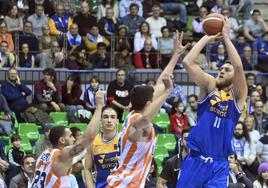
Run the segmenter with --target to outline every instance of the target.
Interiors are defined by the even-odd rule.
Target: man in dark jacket
[[[29,154],[25,156],[22,161],[22,170],[19,174],[12,178],[10,182],[10,186],[8,187],[17,188],[24,188],[31,187],[31,185],[34,179],[34,174],[35,164],[36,160],[34,155],[31,155]]]

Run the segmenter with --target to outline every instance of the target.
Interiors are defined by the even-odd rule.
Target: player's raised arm
[[[168,64],[163,71],[157,80],[156,86],[155,87],[155,91],[153,101],[159,97],[164,91],[165,87],[162,81],[164,75],[169,74],[173,74],[174,69],[179,59],[179,58],[186,50],[190,45],[191,44],[186,44],[184,47],[182,44],[183,36],[183,32],[179,33],[177,30],[174,34],[174,48],[172,57]]]
[[[207,93],[211,91],[215,86],[216,83],[214,77],[204,72],[195,62],[195,61],[203,48],[210,42],[212,42],[216,40],[218,38],[219,34],[215,35],[209,36],[206,35],[201,38],[193,47],[183,60],[183,64],[190,77],[191,80],[196,84],[203,90]]]
[[[229,58],[234,69],[234,76],[233,81],[235,93],[236,101],[237,99],[237,104],[240,110],[242,110],[244,106],[245,101],[247,96],[247,87],[245,75],[240,57],[236,49],[230,39],[230,23],[228,18],[226,16],[224,19],[224,24],[222,32],[224,42],[225,42],[226,47]]]
[[[64,148],[57,159],[56,160],[54,164],[55,168],[60,168],[69,169],[72,165],[72,159],[81,152],[92,142],[95,137],[101,121],[101,112],[104,105],[104,92],[99,90],[96,94],[96,109],[92,118],[88,125],[86,130],[81,139],[80,139],[73,145]],[[56,174],[57,172],[61,173],[62,172],[56,170],[54,171],[57,176],[61,176],[66,175],[63,173],[67,171],[63,170],[62,171],[63,174]]]

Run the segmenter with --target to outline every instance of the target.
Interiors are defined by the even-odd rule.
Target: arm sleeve
[[[8,153],[8,159],[10,163],[16,166],[21,166],[19,164],[14,161],[13,154],[12,153],[13,149],[10,149]]]

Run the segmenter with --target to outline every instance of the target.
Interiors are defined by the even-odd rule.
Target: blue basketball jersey
[[[102,138],[102,134],[98,134],[95,138],[92,144],[92,149],[93,159],[96,169],[97,173],[96,182],[96,188],[105,188],[107,184],[107,178],[110,174],[111,170],[112,170],[117,167],[118,163],[117,157],[119,156],[119,148],[118,144],[120,136],[120,134],[117,134],[115,138],[112,140],[108,142],[104,142]]]
[[[199,152],[203,155],[208,156],[215,158],[226,158],[233,153],[231,142],[235,127],[239,119],[241,112],[238,108],[236,104],[234,93],[232,89],[227,92],[223,91],[224,90],[219,91],[216,87],[209,95],[201,101],[198,102],[198,111],[197,122],[196,126],[192,129],[187,139],[187,146],[192,150]]]

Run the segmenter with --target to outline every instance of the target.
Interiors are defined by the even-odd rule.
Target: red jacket
[[[175,134],[181,135],[182,130],[189,127],[188,123],[188,119],[187,115],[184,115],[172,114],[170,117],[171,124],[170,129],[171,132]]]

